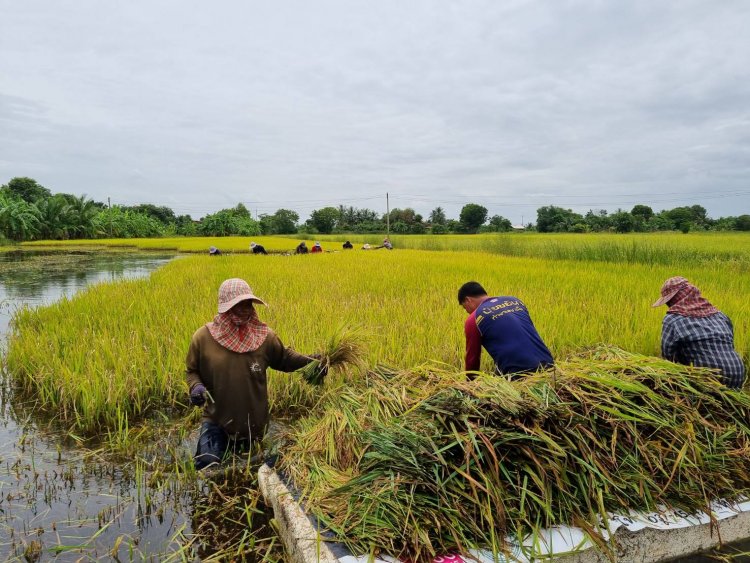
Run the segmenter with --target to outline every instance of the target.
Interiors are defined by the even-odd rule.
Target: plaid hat
[[[652,304],[652,307],[658,307],[667,303],[682,289],[686,287],[689,283],[687,279],[680,276],[676,276],[665,281],[661,288],[661,296],[657,301]]]
[[[248,284],[244,280],[237,278],[231,278],[223,282],[219,288],[218,305],[218,312],[222,313],[226,312],[241,301],[250,300],[259,304],[266,305],[264,301],[254,295],[252,290]]]

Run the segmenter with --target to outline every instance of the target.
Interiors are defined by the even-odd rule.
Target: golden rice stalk
[[[363,367],[365,363],[366,353],[364,342],[367,336],[363,329],[347,327],[342,325],[329,338],[323,351],[316,355],[316,359],[298,371],[305,381],[312,385],[322,385],[329,370],[333,368]]]

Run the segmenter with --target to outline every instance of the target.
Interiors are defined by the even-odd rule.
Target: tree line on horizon
[[[371,210],[341,205],[337,207],[329,206],[314,210],[303,224],[295,210],[279,209],[274,214],[262,214],[256,220],[242,202],[233,208],[224,209],[195,220],[189,215],[177,215],[170,207],[144,204],[130,206],[108,205],[86,197],[63,193],[53,193],[32,178],[16,177],[0,187],[0,237],[12,241],[99,238],[136,238],[174,236],[248,236],[281,234],[384,233],[388,226],[393,234],[430,234],[503,232],[515,230],[509,219],[496,214],[490,216],[487,208],[474,202],[464,205],[457,219],[448,218],[443,208],[438,206],[426,218],[410,208],[391,210],[388,215]],[[525,225],[522,229],[540,232],[615,232],[619,233],[679,230],[683,232],[717,230],[750,231],[750,214],[712,219],[701,205],[686,206],[655,212],[650,206],[638,204],[629,211],[619,209],[613,213],[603,210],[590,210],[584,215],[556,206],[545,206],[538,209],[536,223]]]

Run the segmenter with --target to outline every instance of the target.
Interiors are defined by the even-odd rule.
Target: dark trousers
[[[229,453],[239,454],[250,450],[250,441],[246,439],[230,437],[222,427],[212,422],[202,422],[196,452],[194,459],[195,467],[199,470],[204,468],[213,463],[221,463]]]

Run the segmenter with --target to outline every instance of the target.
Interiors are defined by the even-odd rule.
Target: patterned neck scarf
[[[247,322],[230,311],[216,315],[213,321],[206,325],[211,335],[215,341],[228,350],[239,353],[244,353],[257,350],[263,343],[268,335],[269,329],[267,325],[259,320],[257,313],[254,309]]]
[[[701,318],[710,316],[720,311],[702,296],[699,289],[690,283],[686,283],[684,287],[669,301],[668,306],[669,306],[668,313],[672,313],[687,317]]]

